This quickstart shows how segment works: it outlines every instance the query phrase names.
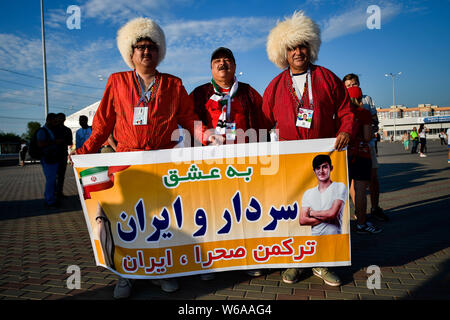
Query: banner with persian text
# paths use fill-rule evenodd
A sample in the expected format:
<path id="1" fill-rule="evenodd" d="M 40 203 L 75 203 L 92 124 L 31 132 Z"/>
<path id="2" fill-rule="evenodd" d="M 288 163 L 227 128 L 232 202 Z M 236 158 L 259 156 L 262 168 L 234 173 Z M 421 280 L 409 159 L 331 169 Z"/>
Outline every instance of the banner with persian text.
<path id="1" fill-rule="evenodd" d="M 351 264 L 347 161 L 347 151 L 336 152 L 333 148 L 335 139 L 318 139 L 314 140 L 239 144 L 150 151 L 96 154 L 72 156 L 79 193 L 97 264 L 128 278 L 162 278 L 241 269 L 280 268 L 324 266 L 343 266 Z"/>

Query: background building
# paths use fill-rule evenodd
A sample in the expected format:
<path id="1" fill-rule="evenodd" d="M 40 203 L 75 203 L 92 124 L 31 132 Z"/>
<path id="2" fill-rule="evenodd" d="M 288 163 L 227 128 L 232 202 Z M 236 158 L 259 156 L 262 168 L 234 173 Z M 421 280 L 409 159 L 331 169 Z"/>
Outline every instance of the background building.
<path id="1" fill-rule="evenodd" d="M 450 107 L 441 107 L 429 104 L 419 104 L 418 107 L 413 108 L 409 108 L 402 105 L 391 106 L 390 108 L 377 108 L 381 138 L 383 140 L 390 140 L 393 135 L 395 141 L 401 140 L 402 136 L 405 132 L 409 134 L 414 126 L 418 128 L 421 123 L 425 123 L 425 126 L 430 130 L 427 134 L 427 138 L 433 139 L 437 139 L 439 132 L 443 131 L 445 132 L 450 126 Z"/>

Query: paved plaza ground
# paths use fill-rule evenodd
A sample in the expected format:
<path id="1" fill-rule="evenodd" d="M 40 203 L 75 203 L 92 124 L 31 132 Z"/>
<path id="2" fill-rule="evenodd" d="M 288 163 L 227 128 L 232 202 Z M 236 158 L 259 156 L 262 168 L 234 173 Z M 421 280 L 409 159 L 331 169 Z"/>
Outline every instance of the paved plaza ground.
<path id="1" fill-rule="evenodd" d="M 253 278 L 241 271 L 218 273 L 216 279 L 209 281 L 200 281 L 197 275 L 179 278 L 180 290 L 171 294 L 164 293 L 148 280 L 136 281 L 131 300 L 159 299 L 208 300 L 359 300 L 433 300 L 450 299 L 450 166 L 447 162 L 447 146 L 442 146 L 436 141 L 430 141 L 428 147 L 428 158 L 422 158 L 404 151 L 400 143 L 380 143 L 379 148 L 381 195 L 380 203 L 390 218 L 389 222 L 379 223 L 385 230 L 377 235 L 367 235 L 351 234 L 352 266 L 335 268 L 344 283 L 339 287 L 329 287 L 308 271 L 297 284 L 285 284 L 281 279 L 280 270 L 269 270 L 265 275 Z M 64 192 L 68 197 L 64 199 L 60 209 L 48 210 L 43 207 L 44 176 L 40 164 L 30 164 L 23 167 L 8 164 L 0 167 L 0 299 L 27 300 L 111 300 L 117 276 L 102 267 L 96 266 L 86 225 L 76 188 L 72 168 L 68 166 Z M 367 289 L 367 266 L 378 265 L 382 273 L 380 289 Z M 81 289 L 68 289 L 66 281 L 68 277 L 67 268 L 72 265 L 81 267 Z"/>

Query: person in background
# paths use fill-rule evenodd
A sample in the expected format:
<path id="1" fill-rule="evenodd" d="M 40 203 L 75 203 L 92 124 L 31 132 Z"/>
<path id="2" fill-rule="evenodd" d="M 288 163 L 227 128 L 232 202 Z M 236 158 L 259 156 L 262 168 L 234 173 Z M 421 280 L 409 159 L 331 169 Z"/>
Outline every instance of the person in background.
<path id="1" fill-rule="evenodd" d="M 429 130 L 430 129 L 426 128 L 424 124 L 420 124 L 418 132 L 419 133 L 420 145 L 420 157 L 427 157 L 426 153 L 425 155 L 426 145 L 426 134 Z"/>
<path id="2" fill-rule="evenodd" d="M 58 124 L 57 114 L 53 113 L 49 113 L 46 118 L 46 122 L 44 126 L 39 129 L 36 134 L 37 138 L 37 145 L 41 150 L 42 156 L 40 161 L 46 180 L 44 195 L 45 203 L 45 207 L 50 208 L 56 208 L 60 206 L 55 195 L 56 182 L 59 164 L 58 153 L 58 144 L 62 143 L 62 141 L 57 141 L 55 136 L 54 131 Z"/>
<path id="3" fill-rule="evenodd" d="M 371 97 L 363 94 L 361 98 L 362 107 L 370 112 L 371 116 L 371 121 L 370 125 L 371 127 L 372 137 L 369 143 L 369 146 L 371 158 L 371 175 L 369 185 L 371 204 L 371 216 L 381 221 L 388 221 L 389 219 L 382 208 L 379 205 L 380 187 L 378 175 L 378 165 L 376 145 L 377 141 L 376 135 L 379 129 L 379 122 L 375 105 Z M 356 87 L 360 89 L 360 84 L 359 77 L 355 74 L 351 73 L 346 75 L 343 79 L 346 88 Z M 391 136 L 391 141 L 393 141 L 393 136 Z"/>
<path id="4" fill-rule="evenodd" d="M 450 128 L 448 128 L 446 132 L 447 139 L 448 149 L 448 163 L 450 163 Z"/>
<path id="5" fill-rule="evenodd" d="M 375 137 L 374 144 L 375 154 L 377 157 L 378 153 L 378 142 L 382 141 L 381 140 L 381 136 L 379 132 L 375 132 Z"/>
<path id="6" fill-rule="evenodd" d="M 64 124 L 66 117 L 64 113 L 57 113 L 57 125 L 54 130 L 55 136 L 57 140 L 62 142 L 58 146 L 58 160 L 59 164 L 58 169 L 57 176 L 55 193 L 57 198 L 61 199 L 66 197 L 63 192 L 64 183 L 69 153 L 68 150 L 73 144 L 73 138 L 72 131 L 66 126 Z"/>
<path id="7" fill-rule="evenodd" d="M 369 143 L 371 141 L 373 133 L 371 129 L 371 123 L 372 121 L 370 111 L 364 108 L 362 102 L 362 92 L 359 87 L 355 86 L 347 88 L 351 99 L 353 107 L 353 111 L 355 115 L 355 133 L 350 142 L 348 154 L 349 178 L 351 182 L 350 193 L 352 199 L 355 206 L 355 212 L 357 219 L 356 232 L 362 234 L 377 234 L 383 230 L 367 221 L 367 200 L 366 191 L 371 178 L 372 164 L 371 165 L 372 158 Z"/>
<path id="8" fill-rule="evenodd" d="M 88 117 L 84 115 L 80 115 L 79 119 L 79 123 L 81 127 L 81 128 L 76 131 L 76 149 L 78 149 L 82 147 L 85 141 L 87 141 L 92 133 L 92 129 L 88 124 Z"/>
<path id="9" fill-rule="evenodd" d="M 21 146 L 21 148 L 19 154 L 19 166 L 25 166 L 26 154 L 27 156 L 28 149 L 28 145 L 26 143 L 22 143 Z"/>
<path id="10" fill-rule="evenodd" d="M 441 145 L 445 145 L 446 144 L 445 139 L 445 134 L 443 130 L 442 130 L 439 132 L 439 136 Z"/>
<path id="11" fill-rule="evenodd" d="M 416 126 L 415 128 L 414 126 L 413 129 L 410 133 L 411 140 L 413 144 L 411 150 L 411 154 L 413 154 L 417 153 L 417 149 L 419 142 L 419 137 Z"/>
<path id="12" fill-rule="evenodd" d="M 409 149 L 409 137 L 407 133 L 405 132 L 402 137 L 403 144 L 404 146 L 404 148 L 407 152 Z"/>

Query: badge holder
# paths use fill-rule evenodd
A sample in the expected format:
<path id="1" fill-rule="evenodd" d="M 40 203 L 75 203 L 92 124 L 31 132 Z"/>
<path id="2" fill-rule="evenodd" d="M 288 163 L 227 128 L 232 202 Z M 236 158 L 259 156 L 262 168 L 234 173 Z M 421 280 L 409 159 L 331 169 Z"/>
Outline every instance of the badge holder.
<path id="1" fill-rule="evenodd" d="M 139 108 L 140 103 L 134 108 L 133 125 L 147 125 L 148 113 L 148 106 L 140 107 Z"/>

